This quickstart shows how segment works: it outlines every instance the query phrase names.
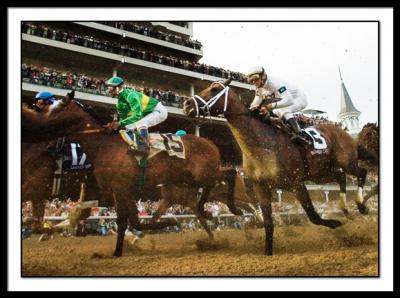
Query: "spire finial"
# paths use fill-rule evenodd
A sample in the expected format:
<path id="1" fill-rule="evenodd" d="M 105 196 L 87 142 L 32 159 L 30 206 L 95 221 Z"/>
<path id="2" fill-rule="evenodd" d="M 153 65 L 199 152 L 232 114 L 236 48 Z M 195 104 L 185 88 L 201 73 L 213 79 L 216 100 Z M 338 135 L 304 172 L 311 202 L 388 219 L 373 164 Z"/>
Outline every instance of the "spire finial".
<path id="1" fill-rule="evenodd" d="M 340 69 L 340 66 L 338 65 L 339 72 L 340 76 L 340 80 L 343 81 Z"/>

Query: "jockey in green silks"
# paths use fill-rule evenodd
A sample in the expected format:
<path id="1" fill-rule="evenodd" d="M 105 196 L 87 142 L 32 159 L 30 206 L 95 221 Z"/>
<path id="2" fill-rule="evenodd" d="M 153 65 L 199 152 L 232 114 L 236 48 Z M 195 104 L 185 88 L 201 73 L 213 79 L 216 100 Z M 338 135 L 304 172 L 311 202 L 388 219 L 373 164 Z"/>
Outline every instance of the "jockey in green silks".
<path id="1" fill-rule="evenodd" d="M 114 121 L 111 125 L 112 129 L 116 130 L 120 127 L 124 127 L 129 131 L 137 130 L 140 134 L 138 142 L 138 147 L 135 153 L 146 158 L 148 156 L 150 147 L 149 145 L 148 128 L 156 125 L 166 120 L 168 115 L 168 112 L 161 102 L 154 98 L 149 97 L 142 93 L 131 89 L 124 88 L 124 82 L 122 78 L 114 76 L 107 81 L 108 91 L 111 96 L 117 98 L 118 100 L 116 107 L 118 115 L 118 121 Z"/>

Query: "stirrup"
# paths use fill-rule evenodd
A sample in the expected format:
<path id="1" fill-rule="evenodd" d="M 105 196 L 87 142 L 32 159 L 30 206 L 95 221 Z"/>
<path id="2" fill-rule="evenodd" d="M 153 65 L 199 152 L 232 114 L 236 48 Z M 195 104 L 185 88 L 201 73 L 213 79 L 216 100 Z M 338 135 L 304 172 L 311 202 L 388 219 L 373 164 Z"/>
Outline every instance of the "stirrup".
<path id="1" fill-rule="evenodd" d="M 312 145 L 312 143 L 308 140 L 301 136 L 297 134 L 293 134 L 290 139 L 291 141 L 295 142 L 299 142 L 304 145 Z"/>
<path id="2" fill-rule="evenodd" d="M 147 158 L 148 157 L 150 153 L 150 149 L 134 148 L 136 147 L 130 146 L 129 152 L 132 154 L 145 158 Z"/>

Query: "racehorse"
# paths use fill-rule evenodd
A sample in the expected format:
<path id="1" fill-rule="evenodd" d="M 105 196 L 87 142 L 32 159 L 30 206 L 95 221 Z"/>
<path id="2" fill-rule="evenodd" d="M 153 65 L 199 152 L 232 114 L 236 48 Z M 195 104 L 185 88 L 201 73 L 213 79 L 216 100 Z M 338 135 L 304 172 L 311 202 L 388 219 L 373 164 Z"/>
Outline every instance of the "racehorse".
<path id="1" fill-rule="evenodd" d="M 379 174 L 378 172 L 379 168 L 379 129 L 376 123 L 366 123 L 358 135 L 358 145 L 359 159 L 364 163 L 368 170 L 369 175 L 373 177 L 374 180 L 376 180 L 377 184 L 373 186 L 371 190 L 367 193 L 365 195 L 362 203 L 365 207 L 366 212 L 369 212 L 365 205 L 368 199 L 377 194 L 378 194 L 379 190 L 378 178 Z"/>
<path id="2" fill-rule="evenodd" d="M 201 198 L 206 200 L 211 189 L 214 185 L 216 180 L 221 180 L 223 175 L 220 169 L 220 154 L 217 147 L 210 141 L 204 138 L 191 135 L 182 136 L 181 139 L 185 148 L 186 159 L 177 158 L 169 156 L 165 151 L 159 153 L 150 159 L 147 167 L 140 167 L 135 157 L 128 153 L 128 147 L 119 135 L 114 133 L 107 133 L 104 129 L 104 120 L 98 118 L 94 112 L 72 100 L 66 107 L 55 116 L 62 115 L 79 115 L 84 118 L 83 125 L 93 133 L 77 132 L 70 137 L 79 142 L 81 147 L 90 159 L 94 166 L 93 172 L 95 176 L 102 194 L 107 197 L 112 196 L 116 204 L 118 233 L 114 256 L 121 256 L 122 254 L 124 236 L 129 222 L 132 228 L 145 229 L 163 228 L 166 223 L 139 224 L 136 202 L 141 195 L 141 180 L 148 187 L 154 187 L 160 183 L 165 187 L 176 185 L 184 187 L 189 185 L 196 188 L 204 188 Z M 197 209 L 201 209 L 198 204 Z"/>
<path id="3" fill-rule="evenodd" d="M 54 116 L 49 117 L 45 115 L 40 114 L 24 105 L 23 104 L 21 112 L 21 131 L 22 141 L 28 143 L 35 143 L 47 141 L 63 136 L 71 132 L 77 131 L 79 128 L 79 124 L 83 121 L 82 117 L 78 115 L 74 115 L 73 117 L 59 117 L 55 118 Z"/>
<path id="4" fill-rule="evenodd" d="M 33 225 L 34 232 L 40 231 L 44 213 L 44 201 L 51 197 L 54 172 L 56 168 L 55 157 L 46 147 L 49 141 L 54 141 L 59 137 L 63 137 L 73 132 L 82 131 L 88 132 L 85 128 L 84 116 L 75 114 L 67 115 L 59 112 L 70 102 L 71 98 L 69 95 L 61 99 L 60 108 L 53 110 L 51 114 L 40 113 L 24 104 L 22 105 L 21 114 L 21 131 L 22 138 L 21 163 L 22 201 L 32 201 L 33 213 L 34 220 Z M 77 190 L 81 181 L 89 184 L 87 195 L 88 198 L 96 198 L 102 204 L 113 200 L 104 198 L 100 196 L 95 178 L 90 171 L 85 171 L 63 175 L 64 194 L 74 197 L 78 196 Z"/>
<path id="5" fill-rule="evenodd" d="M 253 181 L 254 191 L 262 209 L 266 237 L 265 254 L 272 255 L 272 247 L 274 227 L 272 217 L 271 194 L 272 188 L 280 188 L 294 193 L 311 221 L 315 224 L 335 228 L 341 225 L 340 221 L 321 218 L 314 208 L 304 182 L 309 180 L 321 183 L 335 181 L 340 184 L 341 198 L 345 197 L 346 185 L 346 173 L 357 176 L 359 191 L 358 205 L 362 203 L 362 188 L 365 182 L 366 171 L 358 166 L 357 151 L 357 145 L 345 131 L 333 125 L 320 125 L 316 126 L 320 133 L 325 138 L 327 145 L 327 154 L 311 155 L 309 151 L 291 141 L 289 135 L 271 124 L 262 122 L 251 115 L 247 109 L 239 100 L 234 91 L 229 88 L 230 78 L 224 82 L 215 82 L 195 96 L 185 100 L 183 110 L 188 117 L 205 116 L 216 116 L 223 114 L 227 120 L 230 128 L 243 153 L 243 168 L 245 172 Z"/>
<path id="6" fill-rule="evenodd" d="M 45 141 L 49 141 L 58 137 L 62 137 L 83 128 L 83 118 L 79 115 L 56 115 L 73 99 L 75 92 L 70 92 L 59 100 L 59 105 L 50 112 L 39 111 L 30 107 L 25 103 L 22 104 L 21 115 L 21 134 L 23 142 L 32 143 L 37 143 Z"/>

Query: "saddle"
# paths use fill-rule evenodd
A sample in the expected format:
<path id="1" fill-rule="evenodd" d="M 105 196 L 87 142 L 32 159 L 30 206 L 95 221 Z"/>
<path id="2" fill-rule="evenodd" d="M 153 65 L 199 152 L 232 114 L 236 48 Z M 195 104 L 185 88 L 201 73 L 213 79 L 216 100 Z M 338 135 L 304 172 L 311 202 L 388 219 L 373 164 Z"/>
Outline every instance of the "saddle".
<path id="1" fill-rule="evenodd" d="M 167 152 L 169 156 L 174 156 L 185 160 L 185 148 L 180 136 L 177 136 L 171 133 L 160 134 L 158 133 L 150 133 L 149 136 L 150 153 L 147 159 L 150 159 L 159 153 L 165 151 Z M 128 144 L 131 151 L 133 152 L 137 149 L 139 137 L 137 133 L 133 133 L 132 131 L 124 130 L 120 130 L 119 132 L 123 140 Z"/>
<path id="2" fill-rule="evenodd" d="M 310 150 L 311 154 L 318 154 L 327 153 L 327 144 L 325 138 L 321 134 L 316 128 L 312 126 L 307 126 L 309 127 L 302 128 L 302 134 L 309 142 L 308 146 L 303 144 L 305 143 L 300 143 L 305 149 Z M 291 136 L 296 135 L 292 131 L 290 127 L 279 118 L 277 117 L 268 116 L 264 117 L 263 121 L 268 121 L 272 125 L 283 131 Z"/>

